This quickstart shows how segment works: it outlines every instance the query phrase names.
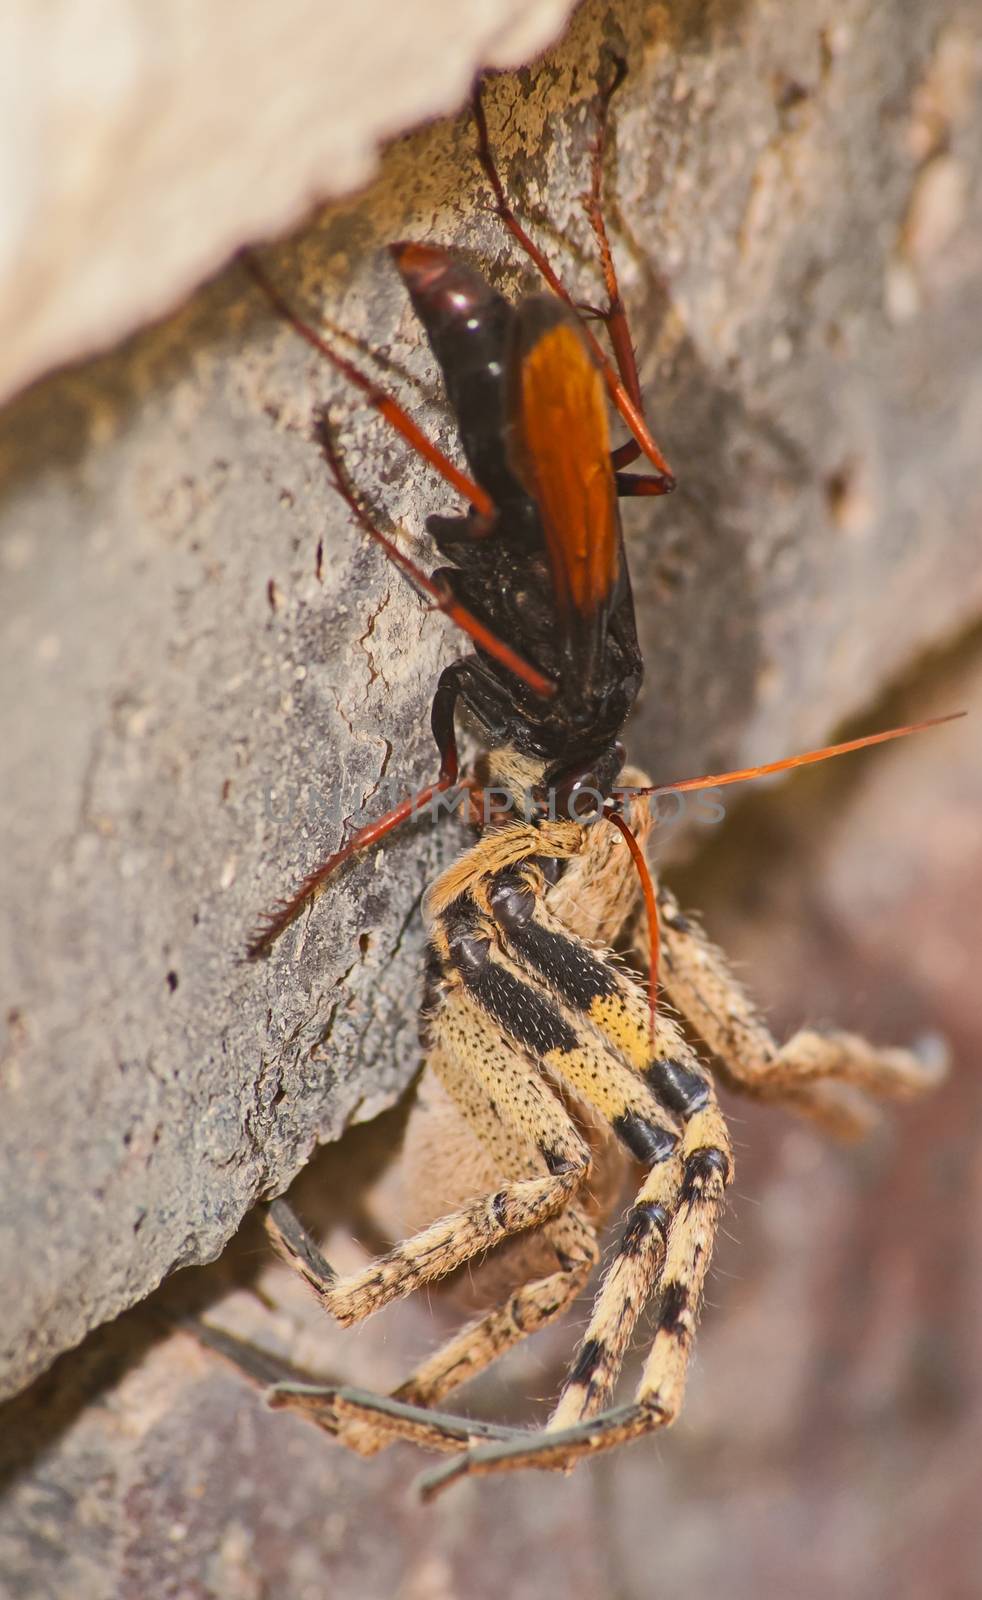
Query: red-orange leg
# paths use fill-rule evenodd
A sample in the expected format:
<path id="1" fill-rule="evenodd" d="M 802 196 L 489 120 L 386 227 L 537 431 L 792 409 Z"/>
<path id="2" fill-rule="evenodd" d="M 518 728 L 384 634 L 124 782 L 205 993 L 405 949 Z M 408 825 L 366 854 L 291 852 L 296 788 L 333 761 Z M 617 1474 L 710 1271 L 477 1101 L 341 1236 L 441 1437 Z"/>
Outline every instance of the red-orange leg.
<path id="1" fill-rule="evenodd" d="M 441 776 L 437 782 L 421 790 L 355 833 L 346 843 L 306 876 L 292 896 L 279 904 L 259 926 L 248 943 L 246 954 L 253 961 L 267 955 L 278 938 L 322 892 L 329 877 L 345 862 L 361 851 L 379 842 L 403 822 L 419 814 L 440 794 L 453 788 L 457 781 L 456 758 L 453 771 Z"/>
<path id="2" fill-rule="evenodd" d="M 632 400 L 640 411 L 644 408 L 639 375 L 625 307 L 621 294 L 603 212 L 603 163 L 607 137 L 610 104 L 614 95 L 626 77 L 627 67 L 624 59 L 614 57 L 614 74 L 609 84 L 598 92 L 595 102 L 595 117 L 597 128 L 592 157 L 590 189 L 581 197 L 584 208 L 597 242 L 607 298 L 607 309 L 598 313 L 606 325 L 621 378 Z M 634 460 L 641 450 L 635 445 Z"/>
<path id="3" fill-rule="evenodd" d="M 476 643 L 543 698 L 550 698 L 556 693 L 556 685 L 526 661 L 449 593 L 444 587 L 438 584 L 401 551 L 398 545 L 371 520 L 358 500 L 346 478 L 331 436 L 328 420 L 322 411 L 317 420 L 317 436 L 329 468 L 336 491 L 345 502 L 364 531 L 381 546 L 391 561 L 418 592 L 440 610 Z"/>
<path id="4" fill-rule="evenodd" d="M 582 330 L 601 368 L 610 397 L 635 439 L 614 453 L 614 466 L 627 465 L 643 453 L 655 467 L 664 494 L 675 487 L 675 479 L 644 418 L 638 377 L 625 310 L 620 295 L 599 201 L 603 145 L 610 99 L 624 77 L 624 64 L 618 60 L 613 83 L 597 97 L 600 132 L 595 152 L 587 210 L 600 246 L 604 277 L 609 299 L 608 308 L 598 314 L 607 327 L 617 364 L 615 369 L 586 321 Z M 556 295 L 579 314 L 579 307 L 539 247 L 519 221 L 507 199 L 491 148 L 479 82 L 473 95 L 473 111 L 477 132 L 479 159 L 495 197 L 495 212 Z M 595 189 L 596 193 L 596 221 L 590 203 Z"/>
<path id="5" fill-rule="evenodd" d="M 643 400 L 635 353 L 625 306 L 621 294 L 603 211 L 603 164 L 611 100 L 627 75 L 627 63 L 615 55 L 613 74 L 610 83 L 598 93 L 595 102 L 597 134 L 594 144 L 590 188 L 581 198 L 598 246 L 607 299 L 607 310 L 597 310 L 594 314 L 605 323 L 624 386 L 637 408 L 643 412 Z M 644 451 L 636 436 L 612 452 L 612 464 L 615 470 L 618 495 L 622 497 L 662 495 L 674 489 L 674 479 L 624 474 L 617 469 L 633 464 Z"/>
<path id="6" fill-rule="evenodd" d="M 251 252 L 245 250 L 241 257 L 243 264 L 275 309 L 298 334 L 364 394 L 369 402 L 424 460 L 428 463 L 483 516 L 493 520 L 496 514 L 494 503 L 485 490 L 459 468 L 433 443 L 399 404 L 354 363 L 337 351 L 297 314 L 276 288 Z"/>
<path id="7" fill-rule="evenodd" d="M 616 491 L 619 498 L 662 496 L 671 492 L 674 486 L 674 480 L 667 480 L 654 476 L 615 471 L 615 479 Z M 611 454 L 615 465 L 617 452 Z"/>

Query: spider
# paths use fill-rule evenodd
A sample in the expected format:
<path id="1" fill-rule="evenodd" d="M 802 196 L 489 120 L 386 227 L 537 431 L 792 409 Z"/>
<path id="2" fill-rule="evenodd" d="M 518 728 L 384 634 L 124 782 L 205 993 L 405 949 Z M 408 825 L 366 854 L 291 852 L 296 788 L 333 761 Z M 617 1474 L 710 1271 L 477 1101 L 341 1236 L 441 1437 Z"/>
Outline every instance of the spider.
<path id="1" fill-rule="evenodd" d="M 487 835 L 436 883 L 428 898 L 430 961 L 423 1015 L 425 1065 L 403 1152 L 406 1188 L 419 1190 L 437 1219 L 353 1276 L 337 1277 L 283 1200 L 269 1206 L 266 1225 L 275 1246 L 344 1327 L 499 1247 L 472 1279 L 476 1295 L 491 1274 L 500 1301 L 465 1326 L 386 1398 L 346 1387 L 283 1383 L 270 1390 L 270 1404 L 303 1414 L 360 1454 L 370 1455 L 399 1438 L 454 1455 L 420 1485 L 427 1499 L 458 1478 L 526 1467 L 560 1468 L 673 1423 L 680 1410 L 702 1292 L 734 1159 L 711 1073 L 661 1005 L 652 1039 L 645 984 L 611 950 L 643 915 L 638 876 L 616 832 L 557 820 L 534 829 L 516 822 Z M 670 890 L 656 887 L 664 995 L 696 1032 L 729 1085 L 757 1099 L 782 1103 L 844 1137 L 867 1130 L 870 1109 L 848 1091 L 905 1099 L 935 1085 L 938 1068 L 901 1049 L 877 1049 L 855 1034 L 800 1031 L 781 1047 L 698 923 L 681 912 Z M 515 1344 L 557 1319 L 584 1287 L 599 1259 L 599 1242 L 628 1170 L 637 1162 L 644 1173 L 554 1411 L 542 1432 L 531 1433 L 448 1415 L 437 1407 Z M 609 1398 L 639 1317 L 653 1298 L 658 1303 L 650 1352 L 633 1401 L 610 1409 Z M 643 846 L 653 821 L 642 797 L 629 804 L 626 818 Z M 644 774 L 626 769 L 624 783 L 646 788 Z M 442 1215 L 448 1197 L 467 1200 Z"/>
<path id="2" fill-rule="evenodd" d="M 338 1385 L 276 1383 L 269 1402 L 301 1414 L 366 1456 L 401 1438 L 452 1456 L 422 1481 L 427 1498 L 459 1478 L 530 1467 L 568 1470 L 580 1460 L 671 1424 L 678 1415 L 713 1243 L 734 1161 L 711 1070 L 688 1040 L 694 1035 L 728 1084 L 755 1098 L 782 1102 L 839 1134 L 861 1132 L 870 1114 L 861 1097 L 912 1097 L 936 1083 L 939 1068 L 901 1049 L 878 1049 L 853 1034 L 802 1031 L 780 1046 L 712 943 L 643 865 L 653 785 L 624 764 L 618 737 L 641 682 L 641 663 L 616 504 L 618 494 L 665 494 L 674 481 L 644 422 L 640 387 L 600 205 L 601 156 L 609 99 L 624 73 L 621 64 L 597 103 L 599 130 L 586 209 L 599 245 L 609 305 L 598 316 L 610 329 L 616 372 L 505 201 L 477 102 L 480 155 L 505 224 L 542 269 L 553 292 L 509 304 L 460 258 L 430 245 L 394 245 L 396 261 L 442 368 L 472 477 L 463 476 L 360 371 L 296 319 L 254 265 L 254 273 L 301 334 L 317 345 L 472 503 L 466 516 L 430 518 L 427 525 L 449 566 L 427 579 L 371 521 L 347 483 L 324 425 L 320 435 L 336 486 L 363 527 L 471 636 L 476 650 L 446 669 L 433 700 L 433 729 L 441 756 L 440 777 L 414 804 L 457 785 L 455 709 L 462 702 L 485 732 L 486 753 L 467 782 L 475 804 L 493 794 L 478 841 L 430 888 L 424 907 L 429 939 L 422 1014 L 423 1074 L 407 1137 L 407 1159 L 430 1212 L 417 1233 L 355 1273 L 338 1277 L 284 1200 L 267 1207 L 267 1227 L 279 1251 L 344 1327 L 474 1262 L 476 1283 L 494 1283 L 494 1300 L 386 1397 Z M 534 1432 L 465 1419 L 440 1409 L 456 1388 L 565 1311 L 600 1261 L 600 1236 L 632 1167 L 641 1179 L 556 1406 L 544 1429 Z M 252 941 L 251 954 L 262 955 L 344 861 L 412 813 L 410 802 L 360 832 L 309 877 Z M 613 1406 L 613 1389 L 639 1319 L 650 1301 L 656 1306 L 650 1349 L 633 1400 Z M 911 730 L 896 730 L 746 772 L 690 780 L 675 789 L 703 788 L 810 761 Z M 604 387 L 629 422 L 635 439 L 611 450 Z M 648 982 L 613 950 L 648 945 Z M 621 470 L 644 452 L 655 470 L 645 478 Z"/>

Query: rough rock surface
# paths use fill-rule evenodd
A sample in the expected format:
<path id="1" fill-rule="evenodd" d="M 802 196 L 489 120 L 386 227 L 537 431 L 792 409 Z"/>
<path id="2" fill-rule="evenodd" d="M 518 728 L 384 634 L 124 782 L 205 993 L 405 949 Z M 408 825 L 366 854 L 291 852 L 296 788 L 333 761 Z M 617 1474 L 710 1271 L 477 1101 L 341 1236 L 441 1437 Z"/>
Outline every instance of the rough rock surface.
<path id="1" fill-rule="evenodd" d="M 15 1600 L 262 1600 L 313 1600 L 327 1592 L 343 1600 L 537 1600 L 547 1592 L 588 1600 L 685 1600 L 723 1590 L 734 1599 L 898 1600 L 976 1596 L 982 1587 L 977 1448 L 982 1428 L 982 1090 L 977 1064 L 982 1047 L 975 956 L 982 883 L 980 750 L 961 723 L 933 736 L 930 753 L 914 742 L 823 770 L 771 795 L 748 798 L 676 884 L 685 904 L 697 905 L 785 1033 L 804 1020 L 836 1019 L 887 1040 L 943 1029 L 953 1053 L 951 1081 L 932 1100 L 894 1112 L 871 1142 L 843 1151 L 785 1115 L 726 1099 L 739 1170 L 714 1265 L 684 1414 L 672 1433 L 559 1478 L 537 1474 L 462 1486 L 430 1509 L 415 1503 L 410 1486 L 427 1459 L 403 1446 L 366 1463 L 341 1451 L 298 1418 L 269 1412 L 247 1381 L 159 1318 L 186 1309 L 324 1377 L 387 1388 L 453 1324 L 436 1294 L 391 1308 L 353 1334 L 333 1327 L 296 1276 L 272 1261 L 253 1218 L 218 1264 L 177 1275 L 154 1299 L 92 1335 L 0 1414 L 0 1589 Z M 342 1268 L 362 1259 L 348 1232 L 365 1233 L 363 1204 L 399 1134 L 392 1111 L 320 1153 L 295 1186 L 294 1201 Z M 460 1395 L 469 1413 L 528 1423 L 556 1391 L 587 1307 L 514 1352 L 503 1370 Z M 881 711 L 890 718 L 977 702 L 982 685 L 982 639 Z"/>
<path id="2" fill-rule="evenodd" d="M 177 314 L 110 356 L 42 382 L 8 409 L 0 432 L 5 884 L 2 1258 L 4 1383 L 11 1390 L 178 1267 L 214 1257 L 257 1196 L 282 1190 L 320 1141 L 389 1104 L 414 1071 L 420 893 L 461 835 L 419 828 L 347 873 L 263 967 L 241 965 L 243 938 L 258 913 L 340 838 L 343 818 L 377 808 L 385 780 L 410 787 L 434 770 L 426 719 L 433 681 L 459 645 L 359 539 L 332 494 L 308 428 L 315 401 L 331 396 L 351 473 L 393 520 L 413 531 L 448 498 L 269 311 L 239 267 L 230 269 Z M 982 590 L 978 440 L 982 426 L 982 293 L 977 11 L 957 0 L 918 7 L 853 0 L 800 8 L 696 2 L 668 6 L 588 5 L 552 56 L 493 87 L 489 114 L 507 176 L 562 269 L 586 296 L 597 286 L 579 209 L 600 43 L 615 43 L 630 59 L 611 155 L 612 224 L 657 431 L 683 482 L 672 502 L 632 509 L 627 523 L 649 681 L 631 736 L 633 756 L 666 778 L 812 743 L 978 614 Z M 398 141 L 363 199 L 332 208 L 264 261 L 275 280 L 305 311 L 372 343 L 423 421 L 449 440 L 449 424 L 381 244 L 409 234 L 464 245 L 515 289 L 533 282 L 487 211 L 466 117 Z"/>

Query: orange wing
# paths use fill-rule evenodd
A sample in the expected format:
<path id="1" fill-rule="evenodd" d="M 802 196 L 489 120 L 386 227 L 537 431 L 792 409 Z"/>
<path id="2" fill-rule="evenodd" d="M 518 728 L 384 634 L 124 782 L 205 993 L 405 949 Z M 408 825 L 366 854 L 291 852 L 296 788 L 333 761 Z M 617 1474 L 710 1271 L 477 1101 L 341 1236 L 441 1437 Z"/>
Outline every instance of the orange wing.
<path id="1" fill-rule="evenodd" d="M 621 568 L 621 544 L 604 383 L 574 316 L 557 302 L 542 296 L 520 303 L 517 339 L 509 375 L 512 463 L 539 508 L 559 610 L 569 629 L 576 619 L 596 635 L 603 628 Z M 575 629 L 582 644 L 582 627 Z"/>

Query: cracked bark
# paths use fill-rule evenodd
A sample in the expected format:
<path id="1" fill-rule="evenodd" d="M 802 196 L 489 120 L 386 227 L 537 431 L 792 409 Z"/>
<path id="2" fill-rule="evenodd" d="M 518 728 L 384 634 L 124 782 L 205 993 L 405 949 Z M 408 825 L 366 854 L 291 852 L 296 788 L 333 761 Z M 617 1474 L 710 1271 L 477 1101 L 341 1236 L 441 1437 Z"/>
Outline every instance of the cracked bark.
<path id="1" fill-rule="evenodd" d="M 234 266 L 176 314 L 111 355 L 42 382 L 10 407 L 3 421 L 6 915 L 3 1281 L 19 1284 L 3 1308 L 4 1379 L 10 1390 L 177 1267 L 214 1256 L 257 1196 L 281 1191 L 320 1141 L 393 1102 L 418 1063 L 414 1007 L 422 934 L 416 910 L 423 889 L 461 844 L 459 831 L 418 826 L 345 874 L 260 968 L 238 960 L 254 918 L 339 841 L 343 826 L 391 780 L 410 789 L 434 774 L 428 705 L 438 671 L 460 646 L 359 538 L 332 495 L 308 425 L 316 400 L 331 398 L 348 470 L 385 516 L 414 533 L 449 499 L 270 312 Z M 629 508 L 627 531 L 649 680 L 630 735 L 632 756 L 664 778 L 783 753 L 822 738 L 979 611 L 979 358 L 965 330 L 982 322 L 980 190 L 968 156 L 982 145 L 977 94 L 959 91 L 978 47 L 978 17 L 968 5 L 822 4 L 785 17 L 778 37 L 762 6 L 589 6 L 541 68 L 497 82 L 490 117 L 510 185 L 572 283 L 596 293 L 587 229 L 579 211 L 599 44 L 625 48 L 633 69 L 617 106 L 611 220 L 656 430 L 682 481 L 670 504 Z M 296 305 L 378 348 L 416 416 L 445 442 L 452 436 L 425 352 L 380 246 L 409 234 L 462 245 L 514 290 L 534 284 L 487 210 L 464 118 L 427 128 L 391 148 L 377 183 L 263 258 Z"/>

